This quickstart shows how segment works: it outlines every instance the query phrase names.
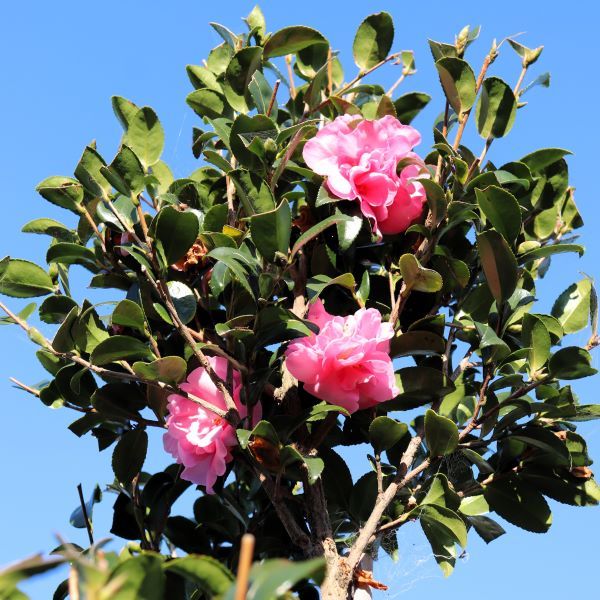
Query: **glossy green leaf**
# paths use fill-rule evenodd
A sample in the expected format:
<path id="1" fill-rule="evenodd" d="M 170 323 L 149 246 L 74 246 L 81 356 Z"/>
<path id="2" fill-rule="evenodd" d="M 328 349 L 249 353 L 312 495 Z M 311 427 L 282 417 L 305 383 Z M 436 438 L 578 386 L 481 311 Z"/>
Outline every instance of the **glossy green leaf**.
<path id="1" fill-rule="evenodd" d="M 392 16 L 386 12 L 380 12 L 368 16 L 360 25 L 355 35 L 353 46 L 353 54 L 355 62 L 362 70 L 366 70 L 374 66 L 386 58 L 389 53 L 393 43 L 394 35 L 394 26 Z"/>
<path id="2" fill-rule="evenodd" d="M 112 324 L 135 329 L 139 332 L 143 334 L 146 332 L 146 325 L 144 313 L 141 307 L 138 303 L 125 299 L 118 303 L 113 312 L 111 319 Z"/>
<path id="3" fill-rule="evenodd" d="M 393 447 L 408 431 L 408 426 L 404 423 L 399 422 L 386 416 L 382 416 L 374 418 L 369 427 L 369 440 L 378 454 Z"/>
<path id="4" fill-rule="evenodd" d="M 146 344 L 132 337 L 119 335 L 112 336 L 100 343 L 93 351 L 90 358 L 92 363 L 96 365 L 102 365 L 121 360 L 131 360 L 135 359 L 146 360 L 153 360 L 155 357 Z"/>
<path id="5" fill-rule="evenodd" d="M 483 138 L 499 138 L 504 136 L 511 130 L 515 120 L 517 109 L 517 99 L 510 86 L 498 77 L 489 77 L 483 81 L 475 115 L 478 131 Z"/>
<path id="6" fill-rule="evenodd" d="M 477 201 L 482 212 L 490 223 L 506 240 L 510 245 L 514 244 L 521 231 L 522 221 L 521 210 L 515 197 L 509 192 L 503 188 L 495 186 L 489 186 L 483 190 L 477 189 L 475 190 Z"/>
<path id="7" fill-rule="evenodd" d="M 58 206 L 79 214 L 79 206 L 83 200 L 84 194 L 84 188 L 78 181 L 72 178 L 59 176 L 51 176 L 39 183 L 36 187 L 36 191 L 49 202 Z"/>
<path id="8" fill-rule="evenodd" d="M 207 556 L 190 555 L 165 562 L 163 567 L 166 572 L 177 574 L 197 586 L 204 592 L 210 596 L 214 596 L 224 594 L 230 589 L 234 579 L 233 574 L 220 562 L 214 558 Z"/>
<path id="9" fill-rule="evenodd" d="M 182 258 L 195 242 L 198 237 L 199 231 L 199 223 L 198 219 L 194 213 L 189 211 L 183 212 L 179 211 L 172 207 L 166 205 L 155 218 L 153 225 L 155 240 L 162 250 L 167 264 L 172 265 Z"/>
<path id="10" fill-rule="evenodd" d="M 192 290 L 185 284 L 179 281 L 174 280 L 167 282 L 167 287 L 174 306 L 177 313 L 182 322 L 186 324 L 190 322 L 196 314 L 197 300 Z"/>
<path id="11" fill-rule="evenodd" d="M 55 291 L 53 281 L 46 271 L 34 263 L 21 259 L 13 259 L 6 257 L 0 261 L 0 294 L 20 298 L 27 298 L 47 295 Z"/>
<path id="12" fill-rule="evenodd" d="M 445 57 L 440 59 L 435 63 L 442 86 L 447 99 L 454 111 L 459 114 L 469 110 L 473 106 L 476 96 L 476 85 L 475 76 L 472 69 L 467 62 L 459 58 L 449 57 Z"/>
<path id="13" fill-rule="evenodd" d="M 269 262 L 275 262 L 277 254 L 282 258 L 287 257 L 290 241 L 292 221 L 291 220 L 291 212 L 288 201 L 284 199 L 278 207 L 272 211 L 266 212 L 252 216 L 250 220 L 250 232 L 252 240 L 263 257 Z"/>
<path id="14" fill-rule="evenodd" d="M 592 360 L 590 353 L 583 349 L 575 346 L 560 348 L 551 358 L 548 367 L 551 376 L 559 379 L 563 379 L 567 380 L 583 378 L 596 374 L 597 370 L 591 366 Z"/>
<path id="15" fill-rule="evenodd" d="M 552 316 L 558 319 L 562 326 L 565 334 L 575 333 L 586 327 L 589 321 L 590 301 L 592 284 L 590 280 L 586 278 L 572 285 L 563 292 L 557 299 L 552 308 Z"/>
<path id="16" fill-rule="evenodd" d="M 484 489 L 484 495 L 491 509 L 511 523 L 523 529 L 536 533 L 545 533 L 550 527 L 552 520 L 550 508 L 541 494 L 531 485 L 514 476 L 499 478 L 486 485 Z"/>
<path id="17" fill-rule="evenodd" d="M 290 26 L 277 31 L 268 38 L 264 46 L 264 50 L 263 54 L 264 58 L 271 58 L 295 53 L 307 47 L 317 43 L 322 43 L 327 41 L 321 33 L 309 27 L 301 26 Z"/>
<path id="18" fill-rule="evenodd" d="M 502 235 L 495 231 L 490 230 L 477 235 L 477 242 L 481 263 L 489 289 L 496 300 L 499 304 L 507 300 L 514 293 L 518 279 L 517 264 L 513 253 Z"/>
<path id="19" fill-rule="evenodd" d="M 423 292 L 427 292 L 431 293 L 439 291 L 443 285 L 443 281 L 441 275 L 436 271 L 422 267 L 415 256 L 412 254 L 405 254 L 400 257 L 399 267 L 404 281 L 408 289 Z"/>
<path id="20" fill-rule="evenodd" d="M 123 139 L 124 143 L 132 149 L 146 168 L 156 163 L 160 158 L 164 145 L 164 130 L 155 112 L 151 108 L 146 106 L 138 110 L 129 121 L 127 130 Z"/>
<path id="21" fill-rule="evenodd" d="M 454 422 L 432 410 L 427 410 L 425 417 L 425 437 L 428 448 L 432 457 L 450 454 L 455 450 L 458 444 L 458 428 Z"/>
<path id="22" fill-rule="evenodd" d="M 178 356 L 167 356 L 156 360 L 150 363 L 136 362 L 132 365 L 134 372 L 143 379 L 154 381 L 161 381 L 170 384 L 178 384 L 186 378 L 187 365 L 184 359 Z"/>

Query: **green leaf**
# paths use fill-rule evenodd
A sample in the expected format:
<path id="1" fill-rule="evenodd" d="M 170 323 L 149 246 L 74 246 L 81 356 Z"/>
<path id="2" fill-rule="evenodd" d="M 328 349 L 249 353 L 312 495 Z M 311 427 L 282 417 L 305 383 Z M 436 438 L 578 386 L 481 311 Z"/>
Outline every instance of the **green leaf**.
<path id="1" fill-rule="evenodd" d="M 443 375 L 440 370 L 424 366 L 402 368 L 396 374 L 396 384 L 401 392 L 397 397 L 383 405 L 389 410 L 406 410 L 426 404 L 443 397 L 455 389 L 453 382 Z"/>
<path id="2" fill-rule="evenodd" d="M 456 448 L 458 444 L 458 428 L 454 422 L 430 409 L 425 413 L 425 437 L 428 448 L 432 457 L 448 455 L 452 453 Z"/>
<path id="3" fill-rule="evenodd" d="M 0 261 L 0 294 L 20 298 L 27 298 L 31 297 L 44 296 L 54 292 L 55 288 L 52 280 L 48 273 L 36 264 L 32 262 L 21 259 L 13 259 L 6 257 Z"/>
<path id="4" fill-rule="evenodd" d="M 170 384 L 177 384 L 181 382 L 186 378 L 187 368 L 187 364 L 184 359 L 178 356 L 167 356 L 156 360 L 150 363 L 136 362 L 131 366 L 136 374 L 144 379 L 154 381 L 161 381 Z"/>
<path id="5" fill-rule="evenodd" d="M 526 68 L 533 64 L 537 61 L 543 50 L 544 46 L 541 46 L 534 49 L 531 49 L 519 43 L 514 40 L 509 38 L 508 41 L 512 47 L 522 59 L 522 66 Z"/>
<path id="6" fill-rule="evenodd" d="M 269 262 L 274 262 L 278 253 L 282 258 L 287 257 L 289 249 L 291 230 L 291 212 L 288 201 L 285 198 L 276 209 L 252 216 L 250 222 L 250 233 L 253 241 L 261 255 Z"/>
<path id="7" fill-rule="evenodd" d="M 125 299 L 118 303 L 113 312 L 111 319 L 112 324 L 115 325 L 132 328 L 143 334 L 146 332 L 146 325 L 144 313 L 141 307 L 138 303 Z"/>
<path id="8" fill-rule="evenodd" d="M 600 404 L 596 404 L 592 405 L 578 405 L 574 407 L 576 412 L 575 416 L 571 416 L 564 418 L 569 421 L 580 422 L 589 421 L 593 420 L 600 419 Z"/>
<path id="9" fill-rule="evenodd" d="M 583 480 L 578 480 L 572 477 L 564 477 L 542 473 L 524 471 L 522 475 L 523 480 L 528 482 L 544 495 L 562 503 L 574 506 L 597 506 L 600 502 L 600 488 L 594 479 Z"/>
<path id="10" fill-rule="evenodd" d="M 477 245 L 482 266 L 488 286 L 496 301 L 500 304 L 505 301 L 512 295 L 516 288 L 518 280 L 517 264 L 513 253 L 502 235 L 495 231 L 490 230 L 477 235 Z"/>
<path id="11" fill-rule="evenodd" d="M 144 429 L 136 429 L 123 434 L 114 449 L 112 457 L 112 467 L 116 478 L 123 485 L 128 486 L 136 475 L 141 471 L 146 457 L 148 442 L 148 435 Z"/>
<path id="12" fill-rule="evenodd" d="M 253 75 L 260 65 L 262 56 L 262 48 L 255 46 L 250 46 L 238 50 L 231 59 L 226 69 L 224 91 L 226 97 L 231 106 L 236 110 L 245 112 L 249 109 L 248 102 L 251 98 L 248 88 Z"/>
<path id="13" fill-rule="evenodd" d="M 92 363 L 96 365 L 102 365 L 121 360 L 130 360 L 134 359 L 147 360 L 153 360 L 155 357 L 146 344 L 134 338 L 121 335 L 117 335 L 108 338 L 96 346 L 90 357 Z"/>
<path id="14" fill-rule="evenodd" d="M 510 245 L 514 244 L 521 231 L 522 221 L 521 214 L 521 210 L 515 197 L 509 192 L 501 187 L 493 186 L 489 186 L 483 190 L 477 189 L 475 191 L 477 201 L 482 212 L 490 223 L 506 240 Z"/>
<path id="15" fill-rule="evenodd" d="M 457 493 L 454 491 L 449 483 L 448 478 L 443 473 L 437 473 L 434 477 L 432 482 L 426 495 L 419 503 L 420 506 L 431 504 L 445 507 L 454 511 L 458 509 L 461 504 L 461 500 Z"/>
<path id="16" fill-rule="evenodd" d="M 511 476 L 496 479 L 484 487 L 484 495 L 491 509 L 511 523 L 523 529 L 536 533 L 545 533 L 550 527 L 552 520 L 550 508 L 542 495 L 533 487 L 515 476 Z"/>
<path id="17" fill-rule="evenodd" d="M 325 574 L 325 560 L 320 557 L 302 561 L 290 561 L 282 559 L 275 559 L 267 560 L 261 563 L 255 563 L 250 573 L 250 584 L 247 596 L 248 600 L 273 600 L 277 598 L 284 598 L 288 596 L 291 589 L 303 580 L 313 579 L 321 583 Z M 235 586 L 232 586 L 223 600 L 235 600 Z"/>
<path id="18" fill-rule="evenodd" d="M 433 504 L 427 504 L 417 509 L 421 522 L 425 521 L 445 529 L 461 547 L 465 548 L 467 543 L 467 532 L 465 524 L 458 514 L 446 507 Z"/>
<path id="19" fill-rule="evenodd" d="M 253 297 L 255 297 L 248 279 L 248 275 L 244 266 L 242 265 L 246 264 L 246 257 L 234 248 L 223 247 L 221 246 L 212 250 L 207 256 L 225 264 L 238 283 Z"/>
<path id="20" fill-rule="evenodd" d="M 431 212 L 433 222 L 438 226 L 446 216 L 447 212 L 447 203 L 444 191 L 437 183 L 430 179 L 422 178 L 419 181 L 426 191 L 428 204 Z"/>
<path id="21" fill-rule="evenodd" d="M 504 136 L 511 130 L 515 120 L 517 109 L 517 98 L 509 85 L 499 78 L 495 77 L 489 77 L 483 82 L 475 117 L 478 131 L 483 138 L 499 138 Z"/>
<path id="22" fill-rule="evenodd" d="M 79 205 L 83 202 L 84 192 L 83 186 L 76 180 L 72 178 L 59 176 L 52 176 L 39 183 L 36 187 L 36 191 L 48 201 L 62 208 L 68 209 L 79 215 L 80 210 Z"/>
<path id="23" fill-rule="evenodd" d="M 95 273 L 99 270 L 94 252 L 90 249 L 84 246 L 78 244 L 65 242 L 59 242 L 49 247 L 46 256 L 47 263 L 59 263 L 65 265 L 77 264 L 82 266 Z"/>
<path id="24" fill-rule="evenodd" d="M 139 110 L 138 106 L 129 100 L 119 96 L 113 96 L 111 99 L 113 110 L 122 126 L 125 131 L 128 129 L 130 123 Z"/>
<path id="25" fill-rule="evenodd" d="M 459 58 L 451 57 L 445 57 L 440 59 L 435 63 L 443 90 L 451 106 L 458 115 L 468 110 L 473 106 L 476 96 L 476 83 L 473 71 L 467 62 Z"/>
<path id="26" fill-rule="evenodd" d="M 55 295 L 45 299 L 40 306 L 39 310 L 40 320 L 46 323 L 53 324 L 58 324 L 62 323 L 68 314 L 77 304 L 72 298 L 62 295 Z"/>
<path id="27" fill-rule="evenodd" d="M 227 103 L 224 95 L 219 92 L 206 88 L 192 91 L 186 98 L 186 102 L 194 111 L 197 115 L 210 119 L 216 119 L 220 117 L 232 117 L 232 111 Z"/>
<path id="28" fill-rule="evenodd" d="M 394 37 L 394 27 L 393 20 L 390 14 L 386 12 L 380 12 L 368 16 L 360 25 L 355 35 L 353 46 L 353 54 L 355 62 L 360 69 L 366 70 L 371 68 L 386 58 L 392 46 Z"/>
<path id="29" fill-rule="evenodd" d="M 397 443 L 408 431 L 408 426 L 404 423 L 399 422 L 386 416 L 381 416 L 375 418 L 371 423 L 369 427 L 369 439 L 375 450 L 378 454 L 389 449 Z"/>
<path id="30" fill-rule="evenodd" d="M 225 594 L 234 581 L 234 576 L 222 563 L 212 557 L 206 556 L 191 555 L 185 557 L 173 559 L 162 564 L 165 572 L 170 572 L 180 576 L 197 586 L 204 592 L 210 596 L 214 596 Z"/>
<path id="31" fill-rule="evenodd" d="M 107 197 L 112 190 L 111 185 L 103 175 L 101 171 L 102 167 L 106 167 L 106 163 L 95 148 L 95 145 L 90 145 L 85 148 L 78 164 L 75 170 L 75 176 L 81 182 L 88 193 L 95 197 Z"/>
<path id="32" fill-rule="evenodd" d="M 571 463 L 570 453 L 565 444 L 551 431 L 538 426 L 533 425 L 522 428 L 511 434 L 510 439 L 519 441 L 532 447 L 540 450 L 551 457 L 552 463 L 557 466 L 569 467 Z"/>
<path id="33" fill-rule="evenodd" d="M 231 149 L 241 166 L 246 167 L 251 170 L 256 170 L 261 168 L 261 161 L 259 157 L 247 148 L 254 138 L 275 138 L 277 134 L 277 128 L 272 119 L 261 114 L 252 116 L 241 114 L 235 120 L 231 128 L 230 143 Z"/>
<path id="34" fill-rule="evenodd" d="M 337 213 L 324 219 L 309 229 L 300 236 L 295 243 L 291 251 L 291 258 L 292 260 L 299 250 L 308 242 L 316 237 L 328 228 L 333 225 L 351 220 L 352 218 L 342 213 Z"/>
<path id="35" fill-rule="evenodd" d="M 551 376 L 555 378 L 569 380 L 582 378 L 596 374 L 597 370 L 591 367 L 592 358 L 589 352 L 579 347 L 572 346 L 559 349 L 551 358 L 548 367 Z"/>
<path id="36" fill-rule="evenodd" d="M 303 26 L 290 26 L 277 31 L 268 38 L 264 46 L 263 55 L 265 59 L 281 56 L 288 54 L 293 54 L 316 43 L 328 42 L 321 33 L 311 28 Z"/>
<path id="37" fill-rule="evenodd" d="M 24 225 L 21 231 L 27 233 L 43 234 L 48 235 L 62 241 L 72 242 L 76 238 L 76 234 L 61 223 L 52 219 L 46 218 L 39 218 L 31 221 Z"/>
<path id="38" fill-rule="evenodd" d="M 126 196 L 135 195 L 139 194 L 143 189 L 145 185 L 145 178 L 144 169 L 139 159 L 132 149 L 125 145 L 122 145 L 112 162 L 108 167 L 101 167 L 101 173 L 111 184 L 117 191 Z"/>
<path id="39" fill-rule="evenodd" d="M 79 314 L 79 307 L 76 304 L 67 315 L 56 333 L 52 342 L 52 347 L 59 352 L 68 352 L 74 349 L 75 345 L 73 334 L 73 329 Z"/>
<path id="40" fill-rule="evenodd" d="M 426 331 L 408 331 L 394 337 L 391 341 L 390 356 L 394 358 L 402 356 L 408 356 L 429 355 L 434 354 L 441 355 L 445 352 L 446 342 L 442 337 L 434 333 Z"/>
<path id="41" fill-rule="evenodd" d="M 422 267 L 416 257 L 412 254 L 405 254 L 400 257 L 399 265 L 402 277 L 408 289 L 423 292 L 428 292 L 432 293 L 441 290 L 443 286 L 443 281 L 441 275 L 436 271 Z"/>
<path id="42" fill-rule="evenodd" d="M 272 192 L 266 181 L 257 174 L 244 169 L 237 169 L 229 172 L 229 176 L 235 185 L 238 196 L 247 216 L 270 211 L 275 209 L 275 200 Z"/>
<path id="43" fill-rule="evenodd" d="M 120 600 L 136 600 L 142 598 L 146 600 L 162 600 L 165 596 L 165 576 L 162 570 L 163 557 L 154 553 L 146 552 L 118 563 L 111 573 L 109 580 L 106 585 L 118 590 L 114 596 Z"/>
<path id="44" fill-rule="evenodd" d="M 544 148 L 529 154 L 520 159 L 520 162 L 525 163 L 532 173 L 540 173 L 549 166 L 559 160 L 566 155 L 572 154 L 570 151 L 558 148 Z"/>
<path id="45" fill-rule="evenodd" d="M 550 355 L 551 343 L 550 335 L 543 321 L 529 314 L 526 314 L 523 323 L 523 328 L 527 333 L 525 342 L 525 345 L 530 347 L 528 358 L 528 368 L 531 375 L 541 369 L 546 363 Z"/>
<path id="46" fill-rule="evenodd" d="M 158 213 L 152 225 L 154 236 L 156 241 L 160 246 L 164 255 L 167 265 L 172 265 L 185 256 L 187 252 L 195 242 L 198 237 L 199 231 L 199 222 L 197 216 L 192 212 L 181 212 L 170 206 L 166 206 Z"/>
<path id="47" fill-rule="evenodd" d="M 375 504 L 377 497 L 377 478 L 376 473 L 371 471 L 359 478 L 353 487 L 349 502 L 349 512 L 356 521 L 360 523 L 365 522 L 369 517 Z"/>
<path id="48" fill-rule="evenodd" d="M 553 305 L 551 315 L 558 319 L 562 326 L 565 334 L 575 333 L 585 328 L 589 322 L 590 301 L 592 284 L 591 280 L 586 278 L 572 285 L 561 294 Z"/>
<path id="49" fill-rule="evenodd" d="M 524 253 L 523 255 L 519 256 L 519 261 L 521 264 L 525 264 L 529 262 L 557 254 L 574 252 L 581 256 L 584 254 L 585 250 L 583 246 L 576 244 L 553 244 L 545 246 L 539 247 Z"/>
<path id="50" fill-rule="evenodd" d="M 486 516 L 468 516 L 467 520 L 473 527 L 478 534 L 484 541 L 487 544 L 505 534 L 507 532 L 497 522 Z"/>
<path id="51" fill-rule="evenodd" d="M 146 106 L 138 110 L 129 121 L 127 130 L 122 141 L 132 149 L 146 168 L 156 163 L 160 158 L 164 145 L 164 130 L 156 114 L 152 108 Z"/>
<path id="52" fill-rule="evenodd" d="M 431 98 L 428 94 L 421 92 L 411 92 L 401 96 L 393 102 L 394 104 L 398 120 L 404 124 L 410 124 L 416 117 L 430 102 Z"/>
<path id="53" fill-rule="evenodd" d="M 186 285 L 179 281 L 173 280 L 167 282 L 167 287 L 177 313 L 182 322 L 186 324 L 192 320 L 196 313 L 197 302 L 193 291 Z"/>

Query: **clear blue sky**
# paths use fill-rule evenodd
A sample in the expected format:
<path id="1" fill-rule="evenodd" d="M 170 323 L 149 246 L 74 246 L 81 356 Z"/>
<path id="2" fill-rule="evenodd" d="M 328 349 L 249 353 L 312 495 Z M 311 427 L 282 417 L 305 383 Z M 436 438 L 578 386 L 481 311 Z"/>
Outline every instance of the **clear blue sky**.
<path id="1" fill-rule="evenodd" d="M 167 132 L 165 158 L 180 177 L 198 166 L 190 151 L 191 127 L 199 121 L 183 102 L 190 88 L 184 69 L 187 63 L 198 63 L 219 40 L 207 22 L 217 21 L 237 29 L 254 3 L 239 0 L 209 1 L 105 0 L 101 1 L 4 2 L 0 27 L 0 61 L 3 92 L 0 96 L 2 127 L 0 154 L 3 211 L 0 223 L 0 256 L 10 254 L 44 263 L 45 240 L 19 233 L 21 225 L 35 217 L 63 217 L 33 191 L 36 184 L 48 175 L 71 175 L 84 146 L 95 138 L 104 157 L 113 156 L 121 131 L 112 113 L 109 97 L 115 93 L 155 108 Z M 600 210 L 598 206 L 597 111 L 598 83 L 594 53 L 600 14 L 596 1 L 572 2 L 569 7 L 543 1 L 464 2 L 330 2 L 311 0 L 288 2 L 269 0 L 261 3 L 271 32 L 288 24 L 307 24 L 322 30 L 345 60 L 348 76 L 354 73 L 350 49 L 355 28 L 366 14 L 384 9 L 394 14 L 397 27 L 395 49 L 414 49 L 418 71 L 399 91 L 421 90 L 434 95 L 434 101 L 414 124 L 423 131 L 423 151 L 431 142 L 431 123 L 442 107 L 442 97 L 426 44 L 427 37 L 448 42 L 464 24 L 482 25 L 482 38 L 469 56 L 477 66 L 491 40 L 524 31 L 523 44 L 547 46 L 533 74 L 552 71 L 551 89 L 538 88 L 527 94 L 530 105 L 519 112 L 515 128 L 506 139 L 495 143 L 489 157 L 499 164 L 545 146 L 567 147 L 576 153 L 569 161 L 578 204 L 587 224 L 583 240 L 588 252 L 582 260 L 563 255 L 556 258 L 551 282 L 543 282 L 538 291 L 546 310 L 562 290 L 579 277 L 580 270 L 600 277 Z M 0 396 L 3 416 L 0 437 L 2 488 L 0 500 L 0 565 L 39 551 L 48 551 L 55 543 L 53 532 L 85 545 L 85 531 L 72 529 L 67 520 L 77 501 L 76 484 L 81 481 L 88 493 L 95 483 L 112 481 L 109 454 L 98 454 L 94 438 L 78 439 L 65 428 L 74 416 L 65 410 L 53 412 L 9 385 L 11 375 L 31 384 L 45 377 L 33 358 L 33 347 L 15 327 L 1 329 Z M 554 525 L 546 536 L 528 535 L 507 524 L 508 534 L 487 547 L 474 534 L 470 536 L 468 559 L 460 561 L 452 578 L 443 581 L 416 526 L 401 533 L 401 560 L 397 567 L 385 562 L 376 575 L 392 587 L 386 598 L 404 598 L 417 591 L 425 598 L 485 595 L 486 600 L 538 598 L 559 599 L 589 592 L 597 575 L 600 510 L 571 508 L 553 503 Z M 491 71 L 515 83 L 520 62 L 507 46 Z M 26 587 L 34 599 L 49 598 L 60 577 L 51 574 Z M 94 512 L 98 539 L 110 529 L 112 494 Z M 599 378 L 576 383 L 575 388 L 585 403 L 596 402 Z M 600 460 L 600 423 L 582 426 L 593 454 Z M 158 435 L 152 436 L 150 465 L 160 469 L 167 464 Z M 466 139 L 478 153 L 483 142 L 471 133 Z M 585 344 L 586 332 L 573 336 L 573 343 Z M 391 84 L 395 74 L 389 70 L 381 75 Z"/>

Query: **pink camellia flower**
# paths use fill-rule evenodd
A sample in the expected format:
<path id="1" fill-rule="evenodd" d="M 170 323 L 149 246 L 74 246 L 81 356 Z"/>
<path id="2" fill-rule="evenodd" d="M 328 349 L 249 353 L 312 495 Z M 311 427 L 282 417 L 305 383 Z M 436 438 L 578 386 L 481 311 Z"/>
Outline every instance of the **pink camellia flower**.
<path id="1" fill-rule="evenodd" d="M 181 474 L 182 479 L 205 486 L 207 493 L 213 493 L 213 487 L 218 477 L 225 473 L 227 463 L 232 459 L 231 449 L 238 444 L 235 429 L 224 419 L 212 413 L 193 401 L 177 394 L 171 394 L 168 398 L 168 409 L 170 415 L 167 420 L 167 430 L 163 439 L 164 447 L 184 468 Z M 197 368 L 188 375 L 187 382 L 180 385 L 181 389 L 227 411 L 224 398 L 203 368 Z M 241 379 L 238 371 L 233 371 L 233 397 L 241 418 L 247 416 L 247 410 L 240 400 Z M 227 373 L 227 359 L 220 357 L 208 357 L 213 369 L 221 378 L 226 379 Z M 253 411 L 253 423 L 260 419 L 261 409 L 257 404 Z"/>
<path id="2" fill-rule="evenodd" d="M 286 365 L 291 374 L 304 384 L 304 389 L 318 398 L 342 407 L 352 413 L 391 399 L 399 393 L 395 380 L 393 366 L 389 355 L 390 341 L 394 334 L 392 324 L 382 323 L 381 314 L 375 309 L 359 309 L 355 314 L 345 317 L 335 316 L 328 314 L 319 298 L 310 308 L 307 318 L 320 328 L 320 332 L 294 341 L 286 349 Z"/>
<path id="3" fill-rule="evenodd" d="M 359 200 L 362 213 L 371 221 L 374 232 L 378 235 L 403 233 L 421 214 L 426 197 L 424 188 L 416 179 L 429 175 L 424 163 L 412 150 L 422 139 L 417 130 L 388 115 L 376 120 L 365 120 L 356 115 L 342 115 L 323 128 L 304 145 L 303 156 L 306 163 L 313 171 L 327 178 L 326 185 L 332 194 L 342 199 Z M 403 165 L 398 172 L 397 166 L 402 161 Z"/>

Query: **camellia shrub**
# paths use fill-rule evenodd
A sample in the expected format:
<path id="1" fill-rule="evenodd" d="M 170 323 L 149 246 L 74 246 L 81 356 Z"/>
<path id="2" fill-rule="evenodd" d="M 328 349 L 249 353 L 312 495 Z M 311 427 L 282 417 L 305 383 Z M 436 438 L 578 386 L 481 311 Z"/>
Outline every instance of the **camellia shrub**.
<path id="1" fill-rule="evenodd" d="M 98 599 L 313 598 L 341 599 L 371 595 L 371 588 L 386 588 L 369 565 L 383 551 L 396 555 L 396 530 L 420 525 L 444 574 L 450 575 L 470 533 L 490 542 L 505 532 L 493 514 L 525 530 L 543 534 L 552 524 L 547 497 L 573 506 L 596 505 L 600 498 L 577 422 L 600 417 L 600 407 L 580 403 L 567 382 L 595 374 L 588 351 L 597 344 L 597 299 L 589 277 L 570 283 L 547 315 L 536 311 L 536 280 L 547 275 L 553 254 L 582 251 L 573 232 L 583 225 L 568 177 L 567 150 L 544 147 L 499 166 L 487 159 L 494 141 L 507 135 L 526 108 L 522 98 L 532 85 L 549 83 L 547 74 L 526 85 L 527 74 L 542 53 L 511 39 L 493 43 L 481 66 L 471 66 L 465 57 L 479 30 L 464 28 L 451 43 L 429 42 L 441 86 L 433 137 L 410 124 L 431 97 L 419 91 L 396 95 L 398 85 L 415 71 L 412 52 L 395 51 L 393 19 L 385 12 L 366 17 L 354 35 L 354 75 L 345 76 L 339 57 L 319 31 L 298 25 L 267 34 L 263 13 L 255 7 L 242 34 L 211 24 L 223 39 L 202 64 L 186 67 L 193 88 L 186 101 L 198 117 L 191 145 L 200 167 L 184 179 L 176 179 L 161 158 L 165 134 L 153 109 L 116 96 L 112 106 L 125 131 L 116 157 L 106 160 L 93 143 L 85 148 L 72 176 L 50 176 L 37 186 L 41 197 L 65 211 L 64 223 L 44 217 L 26 224 L 22 231 L 50 236 L 46 268 L 11 256 L 0 261 L 0 293 L 18 298 L 45 297 L 40 304 L 12 310 L 1 303 L 5 323 L 20 326 L 38 347 L 36 357 L 49 375 L 45 384 L 15 383 L 49 407 L 73 411 L 72 434 L 94 436 L 115 471 L 103 494 L 114 499 L 111 535 L 128 540 L 119 553 L 94 542 L 91 519 L 99 488 L 73 513 L 72 524 L 89 530 L 90 548 L 62 542 L 50 558 L 34 557 L 0 574 L 1 598 L 23 598 L 16 586 L 30 576 L 68 562 L 70 575 L 53 597 Z M 144 467 L 151 427 L 163 431 L 164 471 L 149 474 Z M 501 52 L 522 67 L 514 86 L 491 74 Z M 71 265 L 83 267 L 90 275 L 88 300 L 68 283 Z M 376 70 L 395 68 L 400 79 L 388 91 L 373 81 Z M 478 131 L 484 148 L 479 155 L 461 143 L 466 128 Z M 347 465 L 348 446 L 365 456 L 365 474 Z M 592 332 L 586 349 L 572 345 L 568 336 L 589 326 Z M 48 338 L 27 321 L 36 310 L 43 323 L 57 326 Z M 181 516 L 173 506 L 183 494 L 194 511 Z M 96 289 L 110 290 L 113 302 L 93 303 Z"/>

